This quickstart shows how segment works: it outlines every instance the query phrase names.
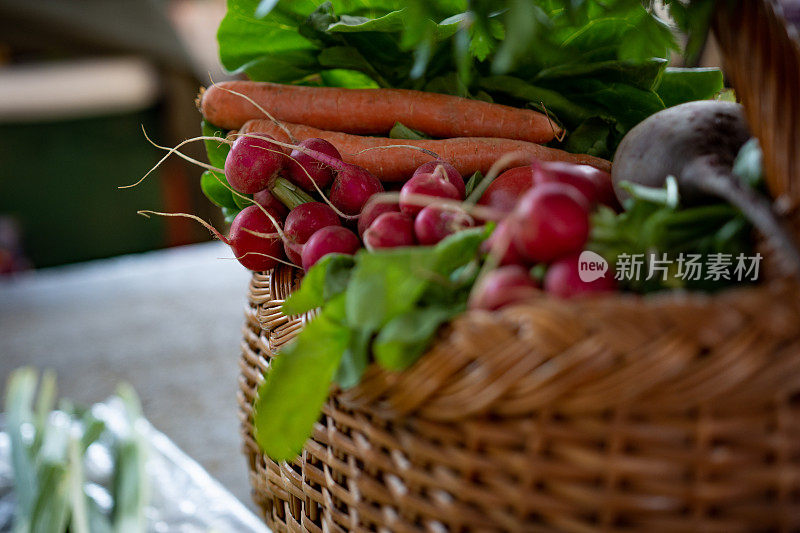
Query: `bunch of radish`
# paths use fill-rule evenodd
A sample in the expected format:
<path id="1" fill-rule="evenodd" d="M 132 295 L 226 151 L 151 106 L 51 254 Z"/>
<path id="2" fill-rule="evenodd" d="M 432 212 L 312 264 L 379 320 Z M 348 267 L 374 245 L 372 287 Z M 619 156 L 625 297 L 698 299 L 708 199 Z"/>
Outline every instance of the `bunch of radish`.
<path id="1" fill-rule="evenodd" d="M 443 161 L 432 161 L 421 165 L 401 189 L 399 202 L 384 201 L 372 197 L 384 191 L 381 181 L 363 168 L 343 162 L 338 150 L 326 140 L 313 138 L 300 142 L 292 152 L 266 135 L 240 136 L 233 144 L 225 163 L 225 175 L 231 187 L 239 193 L 252 194 L 255 204 L 244 209 L 234 219 L 227 241 L 242 264 L 252 270 L 267 270 L 286 260 L 307 270 L 327 253 L 353 254 L 365 244 L 368 249 L 435 244 L 448 235 L 474 224 L 474 220 L 458 207 L 433 205 L 437 198 L 445 198 L 457 203 L 465 199 L 465 185 L 462 177 L 452 165 Z M 277 198 L 278 178 L 284 178 L 302 191 L 289 202 L 290 212 Z M 320 201 L 315 201 L 311 195 L 318 195 Z"/>
<path id="2" fill-rule="evenodd" d="M 291 151 L 282 143 L 274 142 L 266 135 L 239 136 L 231 147 L 225 162 L 225 175 L 232 189 L 240 193 L 253 195 L 254 205 L 244 208 L 233 220 L 227 241 L 241 264 L 254 271 L 267 270 L 286 260 L 307 269 L 328 253 L 354 254 L 362 245 L 356 234 L 345 226 L 361 209 L 371 195 L 384 191 L 380 181 L 362 168 L 344 163 L 337 149 L 327 141 L 320 139 L 309 139 L 301 142 Z M 283 178 L 300 189 L 290 198 L 277 194 L 275 188 L 280 186 L 278 178 Z M 326 194 L 329 203 L 314 200 L 310 194 Z M 284 198 L 285 205 L 276 196 Z"/>
<path id="3" fill-rule="evenodd" d="M 474 221 L 460 205 L 465 199 L 465 184 L 463 178 L 451 164 L 441 160 L 435 160 L 421 165 L 401 188 L 398 202 L 392 204 L 373 200 L 367 204 L 360 221 L 359 228 L 367 248 L 372 250 L 382 248 L 419 245 L 434 245 L 449 235 L 474 225 Z M 445 205 L 441 200 L 450 201 Z"/>
<path id="4" fill-rule="evenodd" d="M 507 170 L 491 183 L 479 200 L 479 204 L 489 207 L 504 215 L 497 220 L 498 226 L 484 246 L 498 267 L 479 279 L 470 299 L 470 307 L 492 310 L 530 298 L 540 289 L 563 298 L 616 289 L 613 275 L 609 273 L 591 282 L 584 282 L 579 275 L 578 257 L 585 247 L 590 231 L 590 213 L 600 203 L 616 208 L 617 202 L 610 177 L 607 173 L 589 166 L 558 162 L 535 162 L 530 165 Z M 530 269 L 538 265 L 546 265 L 544 277 L 540 280 L 531 276 Z"/>
<path id="5" fill-rule="evenodd" d="M 224 239 L 244 266 L 257 271 L 272 269 L 282 262 L 302 266 L 306 271 L 328 253 L 353 254 L 363 246 L 370 250 L 400 247 L 433 245 L 455 232 L 491 221 L 498 225 L 483 248 L 493 269 L 480 277 L 470 300 L 470 307 L 494 310 L 544 291 L 563 297 L 615 289 L 611 275 L 587 283 L 579 279 L 578 258 L 589 237 L 591 211 L 597 204 L 617 205 L 609 174 L 590 166 L 561 162 L 537 162 L 508 170 L 491 182 L 475 206 L 466 201 L 465 180 L 451 163 L 438 159 L 420 165 L 394 196 L 387 196 L 379 179 L 362 167 L 345 162 L 335 146 L 322 138 L 309 138 L 293 146 L 263 134 L 246 134 L 235 139 L 225 162 L 225 175 L 232 189 L 243 194 L 253 194 L 254 205 L 245 208 L 234 218 L 228 238 Z M 546 265 L 546 273 L 541 280 L 531 275 L 531 268 Z"/>

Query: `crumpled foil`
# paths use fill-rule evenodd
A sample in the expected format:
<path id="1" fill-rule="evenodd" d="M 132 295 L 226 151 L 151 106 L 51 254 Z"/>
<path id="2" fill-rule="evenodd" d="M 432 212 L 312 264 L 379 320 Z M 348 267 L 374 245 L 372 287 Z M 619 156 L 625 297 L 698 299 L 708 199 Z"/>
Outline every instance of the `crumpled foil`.
<path id="1" fill-rule="evenodd" d="M 212 477 L 197 463 L 185 454 L 168 438 L 144 420 L 140 420 L 142 433 L 146 436 L 149 446 L 146 465 L 149 488 L 149 502 L 145 509 L 148 532 L 157 533 L 270 533 L 266 525 Z M 110 451 L 101 440 L 90 446 L 86 453 L 85 469 L 87 480 L 86 493 L 106 511 L 111 509 L 112 501 L 108 490 L 112 476 L 112 461 Z M 0 414 L 0 533 L 10 533 L 13 529 L 15 505 L 10 443 L 3 418 Z M 123 408 L 118 399 L 113 399 L 92 407 L 94 414 L 110 425 L 119 422 Z"/>

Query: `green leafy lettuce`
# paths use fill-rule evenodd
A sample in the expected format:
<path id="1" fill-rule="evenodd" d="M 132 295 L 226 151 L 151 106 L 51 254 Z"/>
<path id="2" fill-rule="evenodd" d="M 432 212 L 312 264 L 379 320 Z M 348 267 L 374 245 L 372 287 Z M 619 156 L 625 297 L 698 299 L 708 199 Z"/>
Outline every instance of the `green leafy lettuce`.
<path id="1" fill-rule="evenodd" d="M 431 342 L 440 326 L 465 310 L 469 291 L 477 275 L 479 264 L 479 248 L 491 230 L 477 227 L 454 234 L 433 247 L 410 247 L 374 251 L 361 250 L 355 257 L 332 254 L 325 257 L 308 271 L 299 289 L 286 300 L 282 311 L 288 315 L 298 315 L 320 307 L 319 313 L 273 361 L 264 383 L 260 386 L 254 408 L 255 436 L 262 449 L 275 460 L 290 460 L 299 452 L 317 420 L 332 383 L 346 389 L 357 384 L 373 358 L 383 368 L 402 371 L 418 359 Z"/>
<path id="2" fill-rule="evenodd" d="M 623 135 L 641 120 L 665 107 L 691 100 L 710 98 L 722 89 L 722 76 L 718 70 L 667 69 L 669 54 L 679 49 L 671 28 L 636 0 L 579 0 L 568 2 L 549 0 L 438 0 L 434 1 L 336 0 L 323 3 L 301 0 L 228 0 L 228 12 L 218 31 L 221 62 L 230 72 L 245 73 L 253 80 L 349 87 L 397 87 L 452 94 L 545 111 L 565 127 L 569 135 L 559 143 L 564 149 L 610 158 Z M 676 1 L 673 7 L 684 18 L 685 8 Z"/>

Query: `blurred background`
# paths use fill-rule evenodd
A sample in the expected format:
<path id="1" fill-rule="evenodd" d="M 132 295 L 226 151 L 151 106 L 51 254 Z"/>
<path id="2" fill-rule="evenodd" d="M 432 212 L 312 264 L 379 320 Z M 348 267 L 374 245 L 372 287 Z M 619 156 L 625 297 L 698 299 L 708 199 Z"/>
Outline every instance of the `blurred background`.
<path id="1" fill-rule="evenodd" d="M 38 0 L 34 1 L 0 0 L 0 174 L 0 272 L 6 273 L 30 267 L 39 268 L 207 240 L 210 235 L 196 224 L 177 218 L 148 220 L 135 214 L 138 209 L 188 212 L 211 218 L 220 210 L 212 210 L 197 185 L 200 169 L 173 157 L 143 184 L 130 190 L 116 188 L 137 181 L 162 155 L 143 138 L 142 127 L 158 143 L 171 146 L 183 139 L 198 135 L 200 116 L 193 103 L 200 85 L 225 78 L 217 58 L 215 31 L 225 11 L 225 0 Z M 202 157 L 202 144 L 186 148 L 189 154 Z"/>
<path id="2" fill-rule="evenodd" d="M 165 153 L 146 142 L 142 127 L 155 142 L 170 146 L 200 134 L 200 115 L 193 102 L 201 86 L 226 78 L 217 59 L 216 29 L 225 12 L 225 0 L 0 0 L 0 355 L 0 414 L 9 372 L 23 364 L 56 370 L 60 396 L 86 404 L 103 400 L 122 382 L 131 383 L 141 396 L 145 416 L 240 499 L 249 504 L 247 470 L 241 452 L 236 398 L 239 344 L 249 274 L 232 257 L 224 245 L 210 241 L 210 233 L 194 222 L 178 218 L 144 218 L 135 212 L 142 209 L 196 214 L 222 228 L 219 210 L 204 198 L 199 186 L 200 169 L 174 156 L 136 188 L 118 189 L 139 180 Z M 205 160 L 202 143 L 185 147 L 189 155 Z"/>

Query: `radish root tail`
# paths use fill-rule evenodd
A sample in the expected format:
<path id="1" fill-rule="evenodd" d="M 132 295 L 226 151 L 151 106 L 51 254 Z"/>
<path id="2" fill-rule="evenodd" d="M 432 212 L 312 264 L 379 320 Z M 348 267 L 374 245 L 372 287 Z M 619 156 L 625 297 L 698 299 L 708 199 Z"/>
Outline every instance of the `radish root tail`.
<path id="1" fill-rule="evenodd" d="M 251 198 L 237 191 L 219 177 L 216 173 L 212 171 L 212 174 L 217 181 L 234 195 L 240 198 L 244 202 L 249 203 L 258 207 L 260 211 L 265 214 L 276 229 L 276 234 L 284 241 L 285 237 L 279 224 L 275 218 L 260 204 L 256 202 Z"/>
<path id="2" fill-rule="evenodd" d="M 242 228 L 243 231 L 250 234 L 260 238 L 271 239 L 280 238 L 280 234 L 276 233 L 266 233 L 260 232 L 246 228 Z"/>
<path id="3" fill-rule="evenodd" d="M 132 188 L 141 184 L 147 177 L 164 163 L 168 159 L 170 155 L 175 154 L 184 159 L 203 168 L 214 171 L 224 173 L 224 170 L 199 161 L 187 156 L 178 150 L 183 145 L 200 140 L 214 140 L 226 143 L 231 143 L 226 139 L 218 137 L 204 136 L 200 136 L 193 138 L 184 140 L 176 146 L 172 148 L 162 146 L 156 143 L 148 136 L 144 126 L 142 126 L 143 133 L 147 141 L 152 145 L 157 148 L 168 151 L 168 153 L 160 160 L 143 176 L 136 183 L 117 187 L 120 189 Z"/>
<path id="4" fill-rule="evenodd" d="M 296 144 L 297 140 L 288 128 L 265 109 L 248 96 L 242 93 L 225 88 L 214 82 L 213 78 L 209 75 L 212 85 L 221 90 L 240 97 L 244 99 L 252 105 L 259 111 L 264 114 L 267 118 L 283 131 L 292 142 Z"/>
<path id="5" fill-rule="evenodd" d="M 485 206 L 477 205 L 466 202 L 427 195 L 419 194 L 403 195 L 403 202 L 412 205 L 424 207 L 434 205 L 443 209 L 461 211 L 479 219 L 493 220 L 502 218 L 507 214 L 496 209 Z M 397 204 L 400 198 L 400 193 L 394 192 L 386 192 L 376 194 L 370 197 L 370 201 L 377 203 Z"/>
<path id="6" fill-rule="evenodd" d="M 285 265 L 296 268 L 302 268 L 302 267 L 293 263 L 271 255 L 259 252 L 247 252 L 240 256 L 236 256 L 232 258 L 220 258 L 223 259 L 233 259 L 240 260 L 248 256 L 253 255 L 257 256 L 266 257 L 274 260 Z"/>
<path id="7" fill-rule="evenodd" d="M 566 136 L 566 131 L 562 128 L 556 128 L 553 124 L 557 125 L 550 115 L 543 101 L 540 101 L 539 103 L 543 110 L 553 133 L 554 137 L 558 142 L 562 142 Z"/>
<path id="8" fill-rule="evenodd" d="M 355 153 L 349 153 L 346 155 L 353 156 L 357 156 L 369 151 L 396 148 L 404 148 L 419 151 L 436 159 L 441 159 L 441 157 L 436 153 L 430 150 L 421 147 L 409 145 L 397 144 L 398 145 L 393 145 L 377 146 L 363 149 Z"/>
<path id="9" fill-rule="evenodd" d="M 150 215 L 154 215 L 166 217 L 179 217 L 191 219 L 201 224 L 207 229 L 217 238 L 226 244 L 230 245 L 228 238 L 221 234 L 214 226 L 197 216 L 184 213 L 169 213 L 146 210 L 140 210 L 136 213 L 146 218 L 150 218 Z"/>

